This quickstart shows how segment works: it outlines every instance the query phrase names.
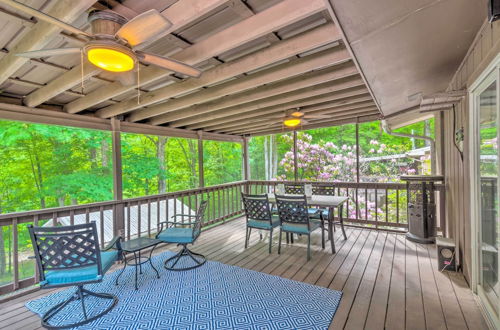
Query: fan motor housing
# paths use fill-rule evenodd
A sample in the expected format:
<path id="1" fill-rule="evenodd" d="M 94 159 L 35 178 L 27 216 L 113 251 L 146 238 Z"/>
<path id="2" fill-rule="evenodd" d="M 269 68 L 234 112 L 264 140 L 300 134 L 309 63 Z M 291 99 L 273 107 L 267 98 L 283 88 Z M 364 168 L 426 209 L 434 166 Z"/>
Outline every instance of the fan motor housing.
<path id="1" fill-rule="evenodd" d="M 91 25 L 93 35 L 97 37 L 105 38 L 114 37 L 115 33 L 129 20 L 117 13 L 113 11 L 103 10 L 105 11 L 94 11 L 90 12 L 88 17 L 88 21 Z"/>

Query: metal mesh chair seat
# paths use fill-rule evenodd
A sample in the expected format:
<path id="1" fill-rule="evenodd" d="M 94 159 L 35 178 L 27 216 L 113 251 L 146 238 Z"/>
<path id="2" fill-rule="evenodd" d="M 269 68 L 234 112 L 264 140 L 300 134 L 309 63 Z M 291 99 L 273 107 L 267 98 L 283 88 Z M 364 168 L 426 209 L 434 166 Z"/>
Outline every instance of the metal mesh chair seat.
<path id="1" fill-rule="evenodd" d="M 321 221 L 319 220 L 310 220 L 309 226 L 309 228 L 307 224 L 295 223 L 284 223 L 281 228 L 285 231 L 293 233 L 302 234 L 308 234 L 313 231 L 321 227 Z"/>

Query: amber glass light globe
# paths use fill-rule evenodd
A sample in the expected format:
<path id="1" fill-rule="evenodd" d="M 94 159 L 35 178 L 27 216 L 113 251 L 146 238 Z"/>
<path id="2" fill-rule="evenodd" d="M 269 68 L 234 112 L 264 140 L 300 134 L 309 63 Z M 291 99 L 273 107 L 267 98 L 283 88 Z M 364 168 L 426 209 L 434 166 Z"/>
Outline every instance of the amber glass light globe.
<path id="1" fill-rule="evenodd" d="M 135 59 L 130 55 L 125 53 L 118 50 L 106 48 L 91 48 L 87 50 L 87 57 L 89 61 L 96 66 L 102 69 L 107 71 L 118 72 L 124 72 L 129 71 L 133 69 L 135 65 Z"/>

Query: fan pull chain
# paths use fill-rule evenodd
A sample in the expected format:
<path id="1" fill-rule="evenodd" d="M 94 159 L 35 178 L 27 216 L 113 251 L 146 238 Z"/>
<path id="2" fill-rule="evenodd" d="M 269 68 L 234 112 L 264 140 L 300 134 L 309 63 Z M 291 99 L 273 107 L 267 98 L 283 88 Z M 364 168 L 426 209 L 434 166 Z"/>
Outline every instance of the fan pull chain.
<path id="1" fill-rule="evenodd" d="M 81 50 L 81 82 L 81 92 L 83 95 L 84 91 L 84 57 L 83 50 Z"/>
<path id="2" fill-rule="evenodd" d="M 138 62 L 137 69 L 137 104 L 140 105 L 140 65 Z"/>

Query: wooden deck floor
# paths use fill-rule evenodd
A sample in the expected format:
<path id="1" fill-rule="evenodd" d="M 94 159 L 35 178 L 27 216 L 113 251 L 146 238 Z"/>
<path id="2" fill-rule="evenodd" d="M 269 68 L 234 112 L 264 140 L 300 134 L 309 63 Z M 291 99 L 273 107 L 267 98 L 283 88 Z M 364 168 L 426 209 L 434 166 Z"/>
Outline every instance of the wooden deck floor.
<path id="1" fill-rule="evenodd" d="M 339 229 L 335 234 L 337 253 L 333 256 L 328 249 L 322 251 L 318 232 L 314 237 L 312 261 L 307 262 L 305 240 L 300 240 L 292 245 L 283 245 L 281 255 L 277 255 L 277 235 L 273 239 L 273 253 L 269 255 L 267 249 L 267 236 L 261 241 L 257 233 L 253 234 L 248 250 L 244 250 L 244 234 L 245 224 L 242 218 L 204 232 L 192 250 L 206 255 L 209 259 L 342 291 L 343 296 L 331 326 L 335 329 L 486 329 L 486 324 L 462 275 L 453 273 L 440 273 L 437 268 L 435 246 L 415 244 L 406 240 L 403 235 L 367 229 L 347 228 L 347 241 L 342 240 Z M 40 328 L 40 319 L 24 307 L 24 303 L 48 293 L 47 291 L 37 291 L 0 305 L 0 329 L 33 329 Z"/>

